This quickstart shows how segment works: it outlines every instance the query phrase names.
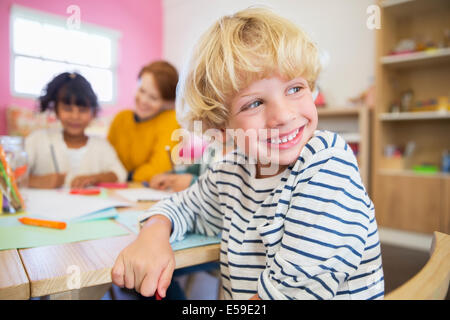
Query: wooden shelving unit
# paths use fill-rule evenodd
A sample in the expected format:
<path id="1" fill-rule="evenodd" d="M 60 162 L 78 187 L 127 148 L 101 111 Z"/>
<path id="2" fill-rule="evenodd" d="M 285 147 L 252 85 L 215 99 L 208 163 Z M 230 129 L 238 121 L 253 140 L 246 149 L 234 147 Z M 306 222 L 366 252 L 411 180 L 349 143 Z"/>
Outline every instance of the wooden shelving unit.
<path id="1" fill-rule="evenodd" d="M 412 170 L 412 166 L 426 163 L 441 167 L 443 150 L 450 150 L 450 111 L 389 113 L 390 104 L 399 99 L 403 91 L 414 90 L 414 100 L 425 100 L 450 95 L 450 47 L 398 55 L 390 55 L 390 52 L 401 39 L 427 37 L 437 42 L 443 38 L 444 30 L 450 28 L 450 0 L 388 0 L 379 2 L 381 10 L 381 28 L 376 35 L 376 92 L 377 100 L 373 118 L 374 136 L 372 153 L 371 188 L 376 211 L 377 221 L 380 226 L 418 232 L 431 233 L 435 231 L 450 233 L 450 174 L 443 173 L 429 174 L 418 174 Z M 403 167 L 397 168 L 390 167 L 393 163 L 384 157 L 384 148 L 388 145 L 405 146 L 409 141 L 414 141 L 416 145 L 415 151 L 407 162 L 402 163 Z"/>
<path id="2" fill-rule="evenodd" d="M 431 111 L 429 112 L 409 112 L 387 113 L 383 113 L 379 114 L 379 120 L 384 121 L 394 121 L 415 120 L 434 120 L 432 119 L 439 120 L 450 119 L 450 112 L 446 111 Z"/>
<path id="3" fill-rule="evenodd" d="M 318 113 L 319 121 L 318 128 L 339 133 L 349 144 L 358 144 L 358 150 L 357 159 L 361 176 L 368 193 L 370 190 L 370 138 L 371 110 L 365 107 L 331 107 L 327 108 L 318 108 Z"/>
<path id="4" fill-rule="evenodd" d="M 435 49 L 427 51 L 423 51 L 396 55 L 390 55 L 381 57 L 380 62 L 384 65 L 391 68 L 415 67 L 420 66 L 430 66 L 436 64 L 440 64 L 444 62 L 450 62 L 450 48 L 444 48 L 440 49 Z"/>

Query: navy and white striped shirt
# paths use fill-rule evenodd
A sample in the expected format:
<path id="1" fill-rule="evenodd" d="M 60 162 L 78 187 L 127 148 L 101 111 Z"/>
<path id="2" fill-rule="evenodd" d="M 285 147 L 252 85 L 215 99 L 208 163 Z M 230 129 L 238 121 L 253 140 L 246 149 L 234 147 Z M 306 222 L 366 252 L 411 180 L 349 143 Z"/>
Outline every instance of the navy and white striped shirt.
<path id="1" fill-rule="evenodd" d="M 354 154 L 346 142 L 337 134 L 326 131 L 317 131 L 303 149 L 297 161 L 278 176 L 262 179 L 255 179 L 255 165 L 249 164 L 246 157 L 238 152 L 230 153 L 221 161 L 214 163 L 190 188 L 156 204 L 146 213 L 145 218 L 155 214 L 165 214 L 172 222 L 171 241 L 181 240 L 188 231 L 209 235 L 222 234 L 220 260 L 224 297 L 228 299 L 248 299 L 256 293 L 263 299 L 378 299 L 384 297 L 384 281 L 379 241 L 374 206 L 363 186 Z"/>

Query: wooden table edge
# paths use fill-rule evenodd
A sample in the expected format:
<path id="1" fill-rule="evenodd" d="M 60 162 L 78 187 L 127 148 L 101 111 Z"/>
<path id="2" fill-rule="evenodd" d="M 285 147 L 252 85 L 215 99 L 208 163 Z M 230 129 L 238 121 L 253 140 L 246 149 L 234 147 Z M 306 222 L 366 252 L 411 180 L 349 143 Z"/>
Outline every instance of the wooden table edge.
<path id="1" fill-rule="evenodd" d="M 0 290 L 0 300 L 29 300 L 31 293 L 31 286 L 29 278 L 22 260 L 19 253 L 17 249 L 9 249 L 0 251 L 1 255 L 11 255 L 10 259 L 14 259 L 14 269 L 19 268 L 18 270 L 14 270 L 14 273 L 17 274 L 21 282 L 17 284 L 12 284 L 9 286 L 2 287 Z M 5 272 L 1 270 L 0 271 Z"/>
<path id="2" fill-rule="evenodd" d="M 195 247 L 174 251 L 176 265 L 174 269 L 179 269 L 210 262 L 219 261 L 220 251 L 220 244 L 212 244 L 208 245 Z M 67 284 L 70 279 L 71 275 L 70 274 L 51 279 L 51 286 L 49 284 L 49 279 L 29 280 L 30 292 L 30 296 L 34 298 L 71 291 Z M 112 283 L 111 274 L 112 267 L 113 266 L 81 273 L 81 283 L 80 288 L 75 288 L 72 290 L 76 290 L 98 286 Z M 58 289 L 54 290 L 48 290 L 49 287 L 55 287 L 60 288 L 66 287 L 69 290 L 62 290 Z"/>

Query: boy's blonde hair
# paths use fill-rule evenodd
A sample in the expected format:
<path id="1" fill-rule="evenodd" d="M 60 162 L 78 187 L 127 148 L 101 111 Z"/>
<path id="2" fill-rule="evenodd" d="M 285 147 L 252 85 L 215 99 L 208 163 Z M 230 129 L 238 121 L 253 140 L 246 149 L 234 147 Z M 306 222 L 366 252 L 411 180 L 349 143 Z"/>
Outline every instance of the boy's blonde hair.
<path id="1" fill-rule="evenodd" d="M 289 80 L 302 75 L 307 81 L 313 91 L 320 68 L 317 48 L 302 30 L 290 21 L 275 14 L 268 9 L 260 8 L 250 8 L 229 16 L 222 17 L 202 36 L 193 54 L 184 79 L 180 82 L 177 100 L 178 108 L 187 108 L 186 112 L 179 120 L 192 129 L 194 120 L 201 120 L 203 132 L 210 128 L 225 129 L 229 116 L 229 105 L 233 97 L 241 90 L 246 88 L 253 82 L 278 73 Z"/>

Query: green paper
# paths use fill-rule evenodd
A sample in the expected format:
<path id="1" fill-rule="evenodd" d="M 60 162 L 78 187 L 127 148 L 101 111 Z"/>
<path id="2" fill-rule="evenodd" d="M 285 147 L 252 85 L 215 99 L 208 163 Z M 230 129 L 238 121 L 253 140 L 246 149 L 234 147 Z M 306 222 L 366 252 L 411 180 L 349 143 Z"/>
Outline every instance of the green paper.
<path id="1" fill-rule="evenodd" d="M 71 223 L 67 224 L 66 229 L 62 230 L 42 227 L 23 225 L 18 222 L 18 225 L 12 218 L 14 217 L 9 217 L 0 224 L 0 250 L 27 248 L 61 244 L 80 241 L 119 236 L 130 233 L 114 221 L 104 219 L 85 222 Z M 17 222 L 17 215 L 15 219 Z"/>

